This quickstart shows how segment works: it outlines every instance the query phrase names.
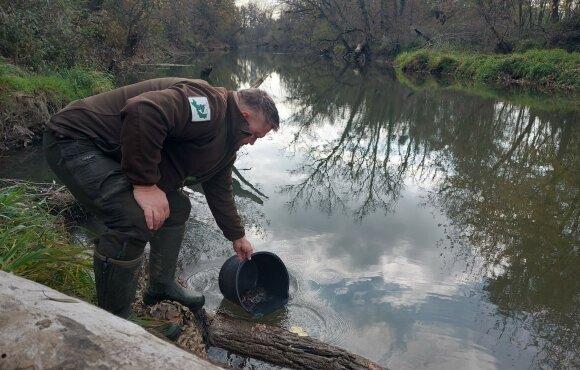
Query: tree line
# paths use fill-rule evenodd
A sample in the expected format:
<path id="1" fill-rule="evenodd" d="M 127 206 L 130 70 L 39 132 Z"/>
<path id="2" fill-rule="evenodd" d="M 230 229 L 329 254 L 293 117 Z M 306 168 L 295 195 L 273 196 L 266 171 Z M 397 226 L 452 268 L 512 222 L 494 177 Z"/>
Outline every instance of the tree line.
<path id="1" fill-rule="evenodd" d="M 233 0 L 26 0 L 0 0 L 0 53 L 17 64 L 41 69 L 45 67 L 70 67 L 81 64 L 111 69 L 125 61 L 145 61 L 166 59 L 178 55 L 218 49 L 231 49 L 237 46 L 236 36 L 241 32 L 240 11 Z"/>
<path id="2" fill-rule="evenodd" d="M 18 64 L 40 68 L 53 66 L 94 65 L 110 69 L 126 61 L 156 61 L 182 55 L 205 51 L 237 49 L 241 47 L 342 56 L 357 60 L 371 56 L 392 56 L 401 51 L 426 46 L 436 46 L 505 53 L 533 48 L 559 47 L 579 51 L 580 0 L 407 0 L 279 0 L 268 5 L 256 1 L 240 6 L 233 0 L 0 0 L 0 54 Z"/>
<path id="3" fill-rule="evenodd" d="M 280 0 L 280 15 L 275 22 L 277 32 L 271 32 L 271 43 L 279 43 L 285 47 L 291 45 L 319 50 L 324 53 L 365 54 L 376 54 L 391 55 L 410 48 L 432 45 L 486 52 L 500 52 L 505 53 L 533 48 L 545 48 L 558 47 L 570 50 L 579 50 L 580 36 L 578 29 L 580 22 L 579 0 L 573 0 L 355 0 Z"/>

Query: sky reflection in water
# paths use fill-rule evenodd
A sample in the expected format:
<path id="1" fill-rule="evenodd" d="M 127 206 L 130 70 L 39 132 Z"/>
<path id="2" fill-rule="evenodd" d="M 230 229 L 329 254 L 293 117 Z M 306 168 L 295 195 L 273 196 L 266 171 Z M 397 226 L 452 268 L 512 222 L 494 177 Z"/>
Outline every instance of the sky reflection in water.
<path id="1" fill-rule="evenodd" d="M 437 148 L 420 127 L 406 128 L 400 117 L 385 117 L 391 124 L 377 128 L 378 136 L 363 130 L 345 134 L 346 127 L 360 123 L 383 124 L 381 112 L 373 118 L 369 101 L 358 101 L 356 96 L 324 112 L 315 112 L 307 100 L 296 99 L 296 90 L 288 90 L 284 77 L 274 71 L 262 85 L 277 101 L 283 121 L 282 129 L 245 151 L 236 164 L 245 177 L 269 197 L 258 212 L 247 201 L 239 208 L 257 223 L 247 232 L 257 250 L 270 250 L 280 255 L 287 265 L 295 283 L 291 289 L 292 300 L 279 326 L 301 325 L 312 335 L 341 346 L 393 368 L 525 369 L 551 364 L 573 364 L 574 342 L 550 352 L 544 349 L 550 346 L 538 331 L 534 312 L 507 311 L 490 302 L 488 281 L 505 272 L 505 266 L 490 257 L 502 249 L 500 244 L 489 245 L 498 250 L 488 254 L 485 246 L 470 245 L 480 235 L 471 230 L 473 224 L 461 224 L 448 218 L 434 198 L 460 176 L 453 177 L 462 166 L 474 166 L 467 155 L 456 162 L 449 152 L 466 144 L 459 137 Z M 497 139 L 497 146 L 509 154 L 519 153 L 513 144 L 523 132 L 540 132 L 547 122 L 508 104 L 511 113 L 505 116 L 505 104 L 456 95 L 452 103 L 463 102 L 475 113 L 491 105 L 491 122 L 509 123 Z M 362 180 L 370 172 L 349 173 L 349 160 L 367 169 L 377 163 L 388 172 L 400 172 L 393 179 L 374 177 L 381 187 Z M 437 115 L 437 109 L 450 109 L 459 116 L 466 107 L 431 107 L 414 115 L 430 122 L 429 114 Z M 428 94 L 417 98 L 411 109 L 420 109 L 417 104 L 431 105 Z M 309 176 L 321 168 L 328 172 L 308 183 Z M 390 80 L 397 93 L 411 93 Z M 519 120 L 526 121 L 534 129 L 521 130 Z M 374 204 L 365 210 L 361 204 L 373 197 Z M 491 157 L 501 166 L 500 152 Z M 479 192 L 475 186 L 459 193 Z M 287 187 L 306 182 L 304 189 Z M 545 318 L 540 318 L 540 327 L 550 324 Z M 356 108 L 367 112 L 352 114 Z M 371 88 L 350 86 L 354 90 Z M 369 190 L 356 188 L 361 184 Z"/>
<path id="2" fill-rule="evenodd" d="M 263 186 L 263 192 L 272 196 L 265 203 L 263 211 L 270 223 L 267 228 L 267 239 L 253 238 L 256 250 L 272 250 L 280 255 L 294 274 L 298 274 L 310 301 L 305 303 L 317 307 L 312 303 L 319 300 L 349 324 L 328 321 L 327 325 L 336 325 L 337 332 L 346 326 L 349 330 L 330 335 L 339 345 L 393 368 L 447 368 L 452 365 L 462 368 L 496 368 L 496 357 L 478 343 L 489 328 L 472 324 L 477 317 L 492 327 L 495 322 L 484 317 L 478 304 L 482 296 L 468 298 L 470 286 L 481 282 L 481 278 L 469 277 L 462 273 L 464 266 L 462 262 L 446 264 L 441 243 L 445 235 L 439 224 L 445 223 L 445 218 L 424 203 L 417 188 L 412 184 L 406 188 L 393 213 L 385 215 L 381 212 L 369 215 L 360 223 L 342 213 L 328 215 L 312 208 L 298 208 L 289 213 L 286 203 L 288 199 L 278 193 L 280 187 L 288 184 L 287 166 L 301 160 L 288 158 L 284 149 L 289 136 L 282 130 L 265 143 L 260 143 L 248 150 L 249 155 L 238 162 L 239 167 L 252 167 L 251 178 Z"/>
<path id="3" fill-rule="evenodd" d="M 389 70 L 356 71 L 330 65 L 307 65 L 288 57 L 258 55 L 247 58 L 217 57 L 183 68 L 145 71 L 132 79 L 171 76 L 195 77 L 201 66 L 214 65 L 213 84 L 231 89 L 247 85 L 258 76 L 271 73 L 262 86 L 275 97 L 283 120 L 282 129 L 242 152 L 236 164 L 242 175 L 266 195 L 265 199 L 240 181 L 245 193 L 236 197 L 256 250 L 272 250 L 284 260 L 291 274 L 291 300 L 286 310 L 262 319 L 284 327 L 302 326 L 310 335 L 345 348 L 394 369 L 514 369 L 579 367 L 580 266 L 579 247 L 580 129 L 578 107 L 562 105 L 561 98 L 538 107 L 511 103 L 514 98 L 484 98 L 448 90 L 413 90 L 395 81 Z M 193 208 L 183 252 L 184 275 L 189 283 L 205 291 L 208 309 L 236 310 L 223 301 L 216 282 L 221 263 L 234 252 L 217 228 L 201 194 L 191 194 Z M 32 151 L 2 159 L 2 177 L 29 178 L 22 171 L 34 172 L 34 180 L 48 181 L 43 159 Z M 254 202 L 263 198 L 263 206 Z"/>

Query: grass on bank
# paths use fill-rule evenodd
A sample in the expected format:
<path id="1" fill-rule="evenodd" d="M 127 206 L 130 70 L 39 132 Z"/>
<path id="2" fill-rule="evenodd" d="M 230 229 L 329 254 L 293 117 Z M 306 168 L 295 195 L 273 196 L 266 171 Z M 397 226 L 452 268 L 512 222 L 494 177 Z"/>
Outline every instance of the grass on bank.
<path id="1" fill-rule="evenodd" d="M 21 93 L 31 95 L 36 95 L 41 93 L 50 98 L 56 104 L 65 104 L 71 101 L 110 90 L 114 87 L 112 76 L 106 73 L 101 72 L 82 67 L 76 67 L 40 75 L 30 73 L 21 68 L 10 64 L 0 63 L 0 95 L 5 95 L 13 93 Z"/>
<path id="2" fill-rule="evenodd" d="M 74 244 L 67 238 L 70 234 L 66 231 L 63 221 L 56 215 L 52 214 L 45 202 L 29 192 L 25 186 L 19 185 L 0 188 L 0 270 L 10 272 L 45 285 L 68 295 L 74 296 L 89 302 L 95 302 L 95 288 L 92 276 L 92 256 L 84 246 Z"/>
<path id="3" fill-rule="evenodd" d="M 477 54 L 458 52 L 448 52 L 433 50 L 422 50 L 402 53 L 395 59 L 395 63 L 403 72 L 421 72 L 436 75 L 443 75 L 480 82 L 504 85 L 523 85 L 536 86 L 551 89 L 557 89 L 580 90 L 580 53 L 572 53 L 558 49 L 548 50 L 531 50 L 521 53 L 502 55 Z"/>
<path id="4" fill-rule="evenodd" d="M 70 102 L 74 100 L 110 90 L 114 87 L 112 76 L 104 73 L 82 67 L 78 67 L 40 74 L 31 73 L 17 66 L 0 61 L 0 150 L 6 150 L 24 147 L 37 140 L 51 116 Z"/>
<path id="5" fill-rule="evenodd" d="M 96 289 L 93 277 L 92 251 L 83 246 L 70 241 L 70 234 L 66 229 L 62 218 L 58 215 L 53 214 L 43 197 L 35 194 L 37 190 L 25 185 L 16 185 L 0 188 L 0 270 L 12 273 L 47 286 L 70 296 L 75 297 L 96 305 Z M 142 311 L 131 315 L 128 319 L 154 333 L 164 333 L 172 327 L 172 322 L 168 320 L 152 317 Z"/>
<path id="6" fill-rule="evenodd" d="M 562 113 L 573 112 L 580 112 L 580 90 L 576 91 L 538 91 L 534 88 L 526 88 L 516 87 L 512 88 L 500 87 L 485 83 L 445 78 L 422 74 L 406 74 L 399 70 L 396 73 L 398 81 L 413 91 L 443 91 L 460 92 L 467 95 L 475 95 L 484 98 L 488 98 L 540 110 L 547 112 L 558 112 Z"/>

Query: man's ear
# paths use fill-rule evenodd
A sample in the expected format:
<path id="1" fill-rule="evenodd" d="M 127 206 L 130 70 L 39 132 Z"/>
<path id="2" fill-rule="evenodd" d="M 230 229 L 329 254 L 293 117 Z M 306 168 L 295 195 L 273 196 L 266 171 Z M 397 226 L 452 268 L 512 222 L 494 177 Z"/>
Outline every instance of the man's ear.
<path id="1" fill-rule="evenodd" d="M 249 119 L 248 118 L 250 115 L 251 114 L 247 111 L 242 111 L 242 115 L 245 119 Z"/>

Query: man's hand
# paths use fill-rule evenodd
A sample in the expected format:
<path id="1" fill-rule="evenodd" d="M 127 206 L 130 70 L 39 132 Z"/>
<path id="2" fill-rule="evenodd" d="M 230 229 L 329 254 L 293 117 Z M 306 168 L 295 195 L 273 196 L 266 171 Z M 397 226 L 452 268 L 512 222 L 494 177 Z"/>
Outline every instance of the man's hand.
<path id="1" fill-rule="evenodd" d="M 241 238 L 233 241 L 233 248 L 237 255 L 240 261 L 244 261 L 244 259 L 246 259 L 251 260 L 251 256 L 253 252 L 253 248 L 250 242 L 244 237 Z"/>
<path id="2" fill-rule="evenodd" d="M 168 201 L 165 193 L 155 185 L 151 186 L 147 186 L 133 185 L 134 190 L 133 191 L 134 197 L 138 204 L 143 209 L 147 226 L 151 230 L 156 230 L 160 228 L 164 222 L 169 216 L 170 213 Z"/>

